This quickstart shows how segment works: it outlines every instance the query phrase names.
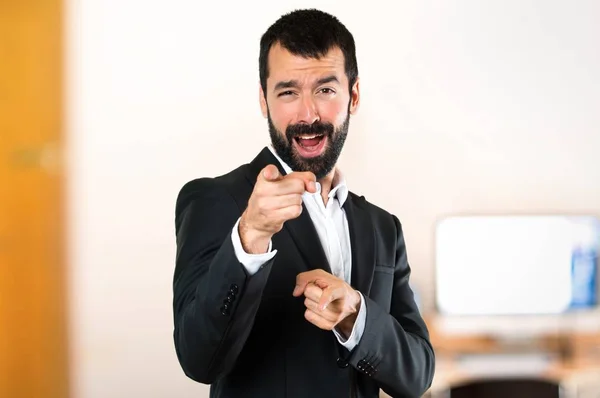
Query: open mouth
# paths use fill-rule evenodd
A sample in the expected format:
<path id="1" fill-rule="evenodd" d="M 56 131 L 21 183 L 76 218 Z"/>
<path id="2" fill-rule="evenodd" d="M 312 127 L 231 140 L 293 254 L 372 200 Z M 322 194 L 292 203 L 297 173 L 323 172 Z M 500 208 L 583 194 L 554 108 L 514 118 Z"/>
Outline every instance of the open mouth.
<path id="1" fill-rule="evenodd" d="M 301 156 L 306 157 L 312 157 L 320 155 L 325 145 L 327 139 L 324 134 L 312 134 L 308 135 L 303 135 L 294 137 L 295 145 L 297 149 Z"/>

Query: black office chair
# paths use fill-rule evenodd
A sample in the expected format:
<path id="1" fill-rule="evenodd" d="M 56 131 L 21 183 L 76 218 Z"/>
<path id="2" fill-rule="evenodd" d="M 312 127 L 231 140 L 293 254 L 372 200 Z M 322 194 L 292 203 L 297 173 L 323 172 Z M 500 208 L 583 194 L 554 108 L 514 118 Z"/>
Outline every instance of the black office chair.
<path id="1" fill-rule="evenodd" d="M 449 398 L 560 398 L 560 386 L 555 382 L 539 379 L 513 378 L 511 379 L 485 379 L 468 382 L 451 388 Z"/>

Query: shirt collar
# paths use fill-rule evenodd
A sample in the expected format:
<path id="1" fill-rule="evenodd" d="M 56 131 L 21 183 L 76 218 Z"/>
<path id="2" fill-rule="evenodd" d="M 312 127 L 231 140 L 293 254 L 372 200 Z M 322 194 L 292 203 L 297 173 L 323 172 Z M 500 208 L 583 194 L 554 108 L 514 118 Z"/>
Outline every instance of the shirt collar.
<path id="1" fill-rule="evenodd" d="M 343 206 L 348 196 L 349 191 L 344 177 L 340 169 L 336 167 L 334 177 L 332 183 L 332 188 L 327 196 L 331 199 L 337 196 L 340 207 Z M 271 152 L 279 162 L 286 173 L 286 175 L 293 171 L 278 155 L 272 146 L 272 145 L 267 146 Z M 316 181 L 317 191 L 315 194 L 320 194 L 320 183 Z"/>

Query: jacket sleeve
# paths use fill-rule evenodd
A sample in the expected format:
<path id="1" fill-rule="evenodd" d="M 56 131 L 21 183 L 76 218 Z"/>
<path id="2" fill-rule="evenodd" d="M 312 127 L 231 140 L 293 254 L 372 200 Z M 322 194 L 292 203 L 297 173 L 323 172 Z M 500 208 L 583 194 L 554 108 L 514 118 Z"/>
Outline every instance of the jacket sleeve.
<path id="1" fill-rule="evenodd" d="M 431 385 L 434 376 L 435 362 L 434 352 L 429 340 L 429 333 L 415 302 L 413 293 L 409 285 L 410 268 L 408 264 L 405 244 L 400 223 L 394 215 L 397 233 L 396 258 L 394 273 L 392 300 L 389 313 L 374 301 L 365 296 L 367 315 L 364 333 L 359 343 L 351 354 L 349 362 L 359 373 L 374 380 L 386 393 L 393 397 L 421 397 Z"/>
<path id="2" fill-rule="evenodd" d="M 266 261 L 254 276 L 249 276 L 244 267 L 236 257 L 232 241 L 231 232 L 242 211 L 228 192 L 211 179 L 199 179 L 186 184 L 179 193 L 176 204 L 175 227 L 177 251 L 173 285 L 174 340 L 178 361 L 187 376 L 196 381 L 209 384 L 226 374 L 232 369 L 250 333 L 271 268 L 274 259 Z"/>

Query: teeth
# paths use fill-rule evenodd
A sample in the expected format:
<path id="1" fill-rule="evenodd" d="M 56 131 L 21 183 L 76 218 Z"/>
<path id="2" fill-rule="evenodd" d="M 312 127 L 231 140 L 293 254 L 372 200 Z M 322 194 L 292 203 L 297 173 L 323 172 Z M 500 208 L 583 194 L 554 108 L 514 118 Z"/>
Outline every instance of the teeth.
<path id="1" fill-rule="evenodd" d="M 298 138 L 302 139 L 306 139 L 305 140 L 309 139 L 313 139 L 319 137 L 323 136 L 321 135 L 323 134 L 314 134 L 316 135 L 305 136 L 301 136 Z"/>

